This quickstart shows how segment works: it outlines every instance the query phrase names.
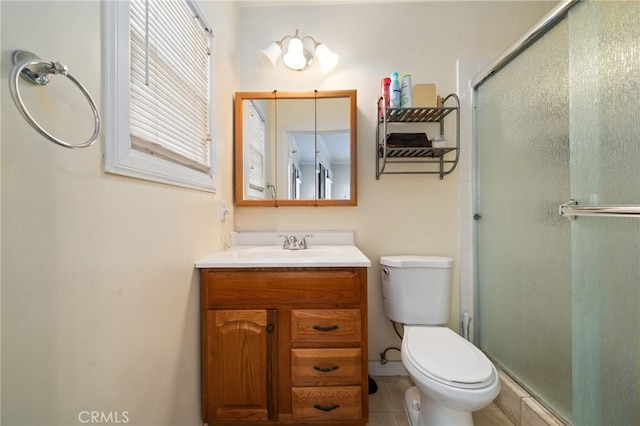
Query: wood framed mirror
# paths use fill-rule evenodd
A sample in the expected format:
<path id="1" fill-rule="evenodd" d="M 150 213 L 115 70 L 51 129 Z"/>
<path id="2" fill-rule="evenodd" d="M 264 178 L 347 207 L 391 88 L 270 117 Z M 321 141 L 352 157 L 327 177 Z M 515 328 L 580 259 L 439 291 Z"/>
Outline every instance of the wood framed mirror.
<path id="1" fill-rule="evenodd" d="M 235 202 L 237 206 L 357 206 L 357 165 L 357 108 L 356 89 L 333 91 L 291 92 L 236 92 L 235 97 L 235 141 L 234 145 L 235 165 Z"/>

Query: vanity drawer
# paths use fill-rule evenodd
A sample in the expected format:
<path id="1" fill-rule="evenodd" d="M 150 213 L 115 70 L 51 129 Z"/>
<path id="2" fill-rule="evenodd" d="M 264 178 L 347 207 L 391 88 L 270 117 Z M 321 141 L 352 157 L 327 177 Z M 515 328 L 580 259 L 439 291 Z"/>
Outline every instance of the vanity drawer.
<path id="1" fill-rule="evenodd" d="M 291 311 L 291 337 L 292 343 L 351 343 L 356 345 L 361 342 L 361 311 L 357 309 L 295 309 Z"/>
<path id="2" fill-rule="evenodd" d="M 291 352 L 291 373 L 293 386 L 315 386 L 338 385 L 360 385 L 362 380 L 362 352 L 360 348 L 344 348 L 342 349 L 293 349 Z"/>
<path id="3" fill-rule="evenodd" d="M 201 273 L 203 285 L 202 292 L 202 297 L 208 309 L 213 309 L 221 307 L 232 307 L 240 304 L 271 304 L 282 303 L 301 306 L 324 303 L 331 304 L 360 304 L 363 299 L 363 290 L 366 286 L 366 272 L 360 269 L 348 268 L 325 268 L 321 269 L 307 268 L 292 269 L 288 268 L 248 269 L 203 269 Z"/>
<path id="4" fill-rule="evenodd" d="M 357 386 L 338 386 L 334 387 L 296 387 L 292 388 L 292 416 L 295 421 L 324 421 L 329 425 L 331 421 L 350 420 L 357 420 L 362 418 L 362 410 L 361 387 Z"/>

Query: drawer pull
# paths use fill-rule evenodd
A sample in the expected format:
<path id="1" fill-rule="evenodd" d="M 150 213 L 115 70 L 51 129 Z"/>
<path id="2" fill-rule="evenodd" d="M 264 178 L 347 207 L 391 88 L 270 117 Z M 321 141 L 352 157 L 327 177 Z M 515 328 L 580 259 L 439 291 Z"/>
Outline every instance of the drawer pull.
<path id="1" fill-rule="evenodd" d="M 338 404 L 327 404 L 323 406 L 324 405 L 319 404 L 315 404 L 314 407 L 315 408 L 318 410 L 326 412 L 329 412 L 334 410 L 340 407 Z"/>
<path id="2" fill-rule="evenodd" d="M 339 329 L 339 325 L 325 326 L 314 325 L 313 328 L 315 330 L 321 331 L 325 332 L 332 331 Z"/>
<path id="3" fill-rule="evenodd" d="M 318 371 L 328 373 L 336 370 L 340 368 L 339 367 L 338 365 L 334 365 L 329 367 L 322 367 L 318 365 L 314 365 L 313 368 L 314 369 Z"/>

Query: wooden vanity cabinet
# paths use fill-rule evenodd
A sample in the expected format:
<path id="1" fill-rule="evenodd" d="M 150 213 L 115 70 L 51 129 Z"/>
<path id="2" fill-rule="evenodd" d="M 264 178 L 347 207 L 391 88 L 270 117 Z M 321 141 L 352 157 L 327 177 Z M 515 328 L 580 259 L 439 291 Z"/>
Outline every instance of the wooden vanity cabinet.
<path id="1" fill-rule="evenodd" d="M 202 367 L 202 420 L 210 425 L 315 424 L 354 426 L 367 424 L 368 418 L 367 327 L 367 269 L 362 267 L 299 268 L 201 268 Z"/>

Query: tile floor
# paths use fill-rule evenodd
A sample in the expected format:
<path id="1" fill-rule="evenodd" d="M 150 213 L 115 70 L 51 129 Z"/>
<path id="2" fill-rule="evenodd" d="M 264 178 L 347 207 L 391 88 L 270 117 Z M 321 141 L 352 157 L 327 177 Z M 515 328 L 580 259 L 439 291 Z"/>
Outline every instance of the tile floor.
<path id="1" fill-rule="evenodd" d="M 382 377 L 374 377 L 379 389 L 376 393 L 369 396 L 369 421 L 368 426 L 409 426 L 408 420 L 404 410 L 404 392 L 413 385 L 410 379 L 404 376 L 386 376 Z M 484 409 L 474 413 L 473 416 L 475 426 L 513 426 L 513 424 L 496 405 L 493 403 Z"/>

